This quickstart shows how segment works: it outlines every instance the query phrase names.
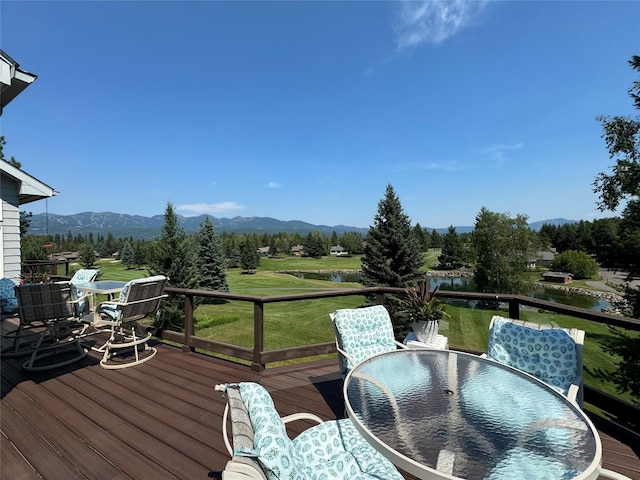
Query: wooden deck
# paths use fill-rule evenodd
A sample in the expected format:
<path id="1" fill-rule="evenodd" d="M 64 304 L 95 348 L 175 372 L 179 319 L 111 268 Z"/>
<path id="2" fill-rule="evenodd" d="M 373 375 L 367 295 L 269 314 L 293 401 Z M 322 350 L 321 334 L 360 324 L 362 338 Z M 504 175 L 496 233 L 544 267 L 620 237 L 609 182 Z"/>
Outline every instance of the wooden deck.
<path id="1" fill-rule="evenodd" d="M 152 360 L 142 365 L 122 370 L 106 370 L 99 367 L 97 356 L 91 355 L 80 362 L 50 371 L 26 374 L 21 368 L 24 358 L 2 359 L 1 378 L 2 403 L 0 421 L 0 477 L 7 480 L 28 479 L 201 479 L 218 478 L 228 459 L 221 432 L 221 418 L 225 401 L 212 387 L 218 383 L 254 381 L 266 385 L 282 415 L 308 410 L 327 420 L 344 415 L 341 393 L 341 380 L 335 359 L 270 369 L 258 375 L 245 366 L 195 353 L 185 354 L 180 348 L 158 344 L 159 353 Z M 640 445 L 625 437 L 623 443 L 600 427 L 604 451 L 603 466 L 640 480 Z M 302 430 L 310 425 L 295 421 L 293 427 Z"/>

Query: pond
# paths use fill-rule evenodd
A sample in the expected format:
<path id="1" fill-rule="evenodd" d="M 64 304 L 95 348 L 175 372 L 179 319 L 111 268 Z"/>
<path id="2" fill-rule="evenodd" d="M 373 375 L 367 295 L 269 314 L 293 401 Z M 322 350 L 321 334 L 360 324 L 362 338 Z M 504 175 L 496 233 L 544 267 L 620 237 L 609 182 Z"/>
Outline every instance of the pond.
<path id="1" fill-rule="evenodd" d="M 573 306 L 596 311 L 601 311 L 606 308 L 610 307 L 610 303 L 604 300 L 586 295 L 569 294 L 561 290 L 537 286 L 531 291 L 530 296 L 537 299 Z M 430 277 L 430 289 L 435 289 L 438 285 L 441 290 L 456 291 L 475 291 L 475 284 L 472 278 L 452 277 Z M 311 272 L 286 272 L 302 279 L 325 280 L 336 282 L 359 282 L 360 278 L 360 273 L 345 273 L 333 272 L 329 273 Z"/>

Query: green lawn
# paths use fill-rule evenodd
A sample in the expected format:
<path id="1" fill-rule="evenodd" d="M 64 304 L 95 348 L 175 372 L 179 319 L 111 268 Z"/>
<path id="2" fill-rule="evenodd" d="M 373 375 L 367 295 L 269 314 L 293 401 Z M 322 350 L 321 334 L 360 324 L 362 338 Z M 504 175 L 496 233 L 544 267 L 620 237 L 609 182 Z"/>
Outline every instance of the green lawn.
<path id="1" fill-rule="evenodd" d="M 338 308 L 349 308 L 364 304 L 364 299 L 360 297 L 338 297 L 329 299 L 308 300 L 267 304 L 265 308 L 265 346 L 267 350 L 334 341 L 334 335 L 328 314 Z M 343 270 L 358 269 L 360 265 L 360 257 L 332 257 L 320 260 L 296 257 L 283 259 L 261 259 L 261 263 L 255 274 L 246 274 L 240 269 L 228 270 L 227 278 L 231 292 L 255 295 L 272 295 L 329 289 L 360 288 L 358 283 L 340 283 L 318 280 L 300 279 L 294 276 L 275 272 L 279 270 Z M 615 390 L 615 385 L 600 376 L 598 372 L 612 370 L 617 359 L 605 353 L 601 347 L 601 342 L 614 338 L 608 327 L 602 324 L 551 313 L 541 313 L 535 310 L 522 309 L 522 318 L 533 322 L 557 324 L 562 327 L 574 327 L 586 331 L 584 351 L 584 379 L 586 383 L 628 401 L 632 400 L 629 394 L 618 394 Z M 195 313 L 197 335 L 207 338 L 251 348 L 253 344 L 253 303 L 232 301 L 224 304 L 199 306 Z M 488 325 L 493 314 L 508 315 L 505 311 L 476 310 L 459 306 L 446 305 L 450 318 L 442 322 L 440 332 L 449 337 L 450 345 L 483 351 L 488 339 Z M 146 270 L 133 269 L 127 270 L 119 262 L 101 261 L 97 266 L 101 271 L 100 279 L 120 280 L 124 281 L 149 275 Z M 640 335 L 637 331 L 631 335 Z"/>

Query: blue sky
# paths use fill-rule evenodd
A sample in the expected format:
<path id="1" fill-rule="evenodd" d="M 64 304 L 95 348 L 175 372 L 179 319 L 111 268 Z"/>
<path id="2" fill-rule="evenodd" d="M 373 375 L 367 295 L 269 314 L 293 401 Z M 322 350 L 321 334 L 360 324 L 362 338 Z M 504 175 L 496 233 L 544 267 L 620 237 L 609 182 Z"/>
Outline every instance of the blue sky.
<path id="1" fill-rule="evenodd" d="M 148 216 L 162 214 L 170 201 L 181 215 L 210 214 L 217 217 L 263 216 L 321 224 L 369 227 L 388 183 L 392 184 L 412 222 L 433 228 L 473 224 L 480 209 L 528 215 L 531 222 L 559 217 L 589 220 L 613 214 L 599 212 L 592 184 L 597 174 L 611 167 L 596 115 L 637 115 L 627 91 L 636 78 L 627 61 L 640 51 L 640 1 L 465 1 L 445 2 L 323 1 L 319 2 L 115 1 L 36 2 L 3 0 L 0 4 L 0 47 L 39 79 L 3 110 L 0 127 L 6 140 L 5 155 L 21 161 L 24 170 L 61 192 L 55 198 L 26 205 L 31 212 L 65 214 L 108 211 Z"/>

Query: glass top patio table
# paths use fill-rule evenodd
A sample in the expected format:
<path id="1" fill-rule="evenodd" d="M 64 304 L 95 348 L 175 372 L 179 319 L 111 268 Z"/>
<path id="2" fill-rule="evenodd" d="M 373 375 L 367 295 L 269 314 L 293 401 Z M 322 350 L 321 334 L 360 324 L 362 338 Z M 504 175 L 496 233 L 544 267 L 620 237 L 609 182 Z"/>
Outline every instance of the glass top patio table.
<path id="1" fill-rule="evenodd" d="M 118 293 L 122 290 L 126 283 L 122 281 L 102 280 L 98 281 L 84 283 L 80 283 L 76 284 L 76 288 L 83 291 L 90 293 L 105 294 L 110 295 Z"/>
<path id="2" fill-rule="evenodd" d="M 577 406 L 555 390 L 531 376 L 488 359 L 459 352 L 437 350 L 417 349 L 391 352 L 373 357 L 356 366 L 345 379 L 344 395 L 347 414 L 364 438 L 397 466 L 422 479 L 508 480 L 517 478 L 536 479 L 596 479 L 600 470 L 601 442 L 593 424 Z"/>

